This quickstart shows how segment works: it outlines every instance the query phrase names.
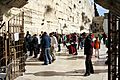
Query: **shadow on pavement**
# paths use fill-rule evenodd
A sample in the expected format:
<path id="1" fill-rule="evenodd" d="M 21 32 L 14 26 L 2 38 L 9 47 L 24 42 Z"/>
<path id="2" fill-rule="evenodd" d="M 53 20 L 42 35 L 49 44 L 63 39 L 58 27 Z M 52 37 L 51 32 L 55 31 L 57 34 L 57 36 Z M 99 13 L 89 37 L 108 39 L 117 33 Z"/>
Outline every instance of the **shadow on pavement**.
<path id="1" fill-rule="evenodd" d="M 72 56 L 70 54 L 66 53 L 57 53 L 56 56 Z"/>
<path id="2" fill-rule="evenodd" d="M 109 72 L 108 71 L 108 69 L 96 69 L 98 70 L 94 70 L 94 74 L 105 73 Z M 85 70 L 75 70 L 76 73 L 85 73 Z"/>
<path id="3" fill-rule="evenodd" d="M 81 69 L 80 70 L 70 71 L 66 72 L 62 72 L 50 71 L 43 71 L 35 73 L 24 73 L 27 75 L 34 74 L 32 75 L 39 76 L 84 76 L 85 70 Z M 98 69 L 97 71 L 96 69 L 94 74 L 105 73 L 108 71 L 107 69 L 103 70 Z"/>
<path id="4" fill-rule="evenodd" d="M 32 66 L 30 65 L 35 66 L 42 65 L 42 63 L 32 63 L 30 62 L 25 64 L 28 66 Z"/>
<path id="5" fill-rule="evenodd" d="M 103 73 L 107 73 L 108 71 L 108 69 L 104 69 L 102 70 L 95 70 L 95 74 Z"/>
<path id="6" fill-rule="evenodd" d="M 36 66 L 44 64 L 43 63 L 43 61 L 41 61 L 37 58 L 31 58 L 24 63 L 29 66 L 29 65 Z"/>
<path id="7" fill-rule="evenodd" d="M 95 61 L 93 65 L 96 66 L 108 66 L 105 64 L 105 60 L 100 61 L 100 60 L 96 61 Z"/>
<path id="8" fill-rule="evenodd" d="M 85 57 L 83 56 L 72 56 L 74 57 L 66 58 L 68 60 L 72 60 L 81 59 L 85 59 Z"/>
<path id="9" fill-rule="evenodd" d="M 44 71 L 42 72 L 38 72 L 33 74 L 33 75 L 38 76 L 84 76 L 82 74 L 78 73 L 77 73 L 74 71 L 66 72 L 62 72 L 50 71 Z"/>
<path id="10" fill-rule="evenodd" d="M 39 62 L 41 61 L 37 58 L 30 58 L 30 59 L 25 62 Z"/>

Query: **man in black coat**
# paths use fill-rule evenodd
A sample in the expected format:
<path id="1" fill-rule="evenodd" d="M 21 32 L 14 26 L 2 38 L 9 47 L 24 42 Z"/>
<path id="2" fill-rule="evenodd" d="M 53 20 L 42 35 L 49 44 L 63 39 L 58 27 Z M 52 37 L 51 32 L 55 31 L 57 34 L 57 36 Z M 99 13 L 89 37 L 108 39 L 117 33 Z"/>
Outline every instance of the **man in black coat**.
<path id="1" fill-rule="evenodd" d="M 92 36 L 90 33 L 86 38 L 85 40 L 84 47 L 84 53 L 86 56 L 85 64 L 86 66 L 86 74 L 85 72 L 84 76 L 89 76 L 91 72 L 93 75 L 94 72 L 92 62 L 91 60 L 93 52 L 93 43 L 91 35 Z"/>
<path id="2" fill-rule="evenodd" d="M 34 56 L 33 58 L 37 58 L 37 56 L 39 52 L 38 49 L 39 51 L 38 42 L 37 34 L 34 34 L 32 42 L 33 44 Z"/>

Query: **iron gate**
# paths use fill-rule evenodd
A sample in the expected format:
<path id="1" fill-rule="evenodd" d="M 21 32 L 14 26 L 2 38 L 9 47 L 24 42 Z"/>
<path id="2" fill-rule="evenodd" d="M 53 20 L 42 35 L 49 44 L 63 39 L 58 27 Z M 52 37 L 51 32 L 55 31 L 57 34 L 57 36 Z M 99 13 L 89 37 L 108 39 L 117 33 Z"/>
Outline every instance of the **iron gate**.
<path id="1" fill-rule="evenodd" d="M 5 21 L 4 24 L 1 20 L 0 25 L 0 67 L 8 65 L 7 64 L 7 58 L 6 45 L 5 47 L 6 43 L 6 35 L 5 34 L 6 30 Z"/>
<path id="2" fill-rule="evenodd" d="M 108 18 L 108 43 L 109 41 L 108 47 L 109 45 L 108 50 L 108 60 L 109 58 L 108 62 L 109 60 L 108 69 L 108 80 L 120 80 L 120 50 L 119 52 L 120 46 L 119 48 L 120 41 L 119 36 L 120 38 L 120 31 L 119 33 L 120 27 L 120 17 L 117 16 L 111 13 L 109 13 Z"/>
<path id="3" fill-rule="evenodd" d="M 9 59 L 11 60 L 13 64 L 12 73 L 12 78 L 15 78 L 23 73 L 21 72 L 24 72 L 25 70 L 25 55 L 23 51 L 24 36 L 24 13 L 22 13 L 24 12 L 20 13 L 12 18 L 8 21 L 8 26 L 9 40 L 9 52 L 10 56 L 13 56 Z"/>
<path id="4" fill-rule="evenodd" d="M 25 70 L 25 57 L 26 59 L 25 54 L 23 49 L 24 37 L 24 13 L 22 13 L 24 12 L 20 13 L 17 15 L 16 15 L 9 20 L 8 22 L 8 26 L 5 26 L 5 25 L 2 27 L 0 27 L 0 67 L 4 66 L 8 66 L 8 65 L 12 64 L 9 69 L 9 79 L 7 80 L 12 80 L 17 77 L 21 75 L 22 75 L 22 74 Z M 1 55 L 2 53 L 2 57 Z M 6 64 L 3 64 L 4 63 Z"/>

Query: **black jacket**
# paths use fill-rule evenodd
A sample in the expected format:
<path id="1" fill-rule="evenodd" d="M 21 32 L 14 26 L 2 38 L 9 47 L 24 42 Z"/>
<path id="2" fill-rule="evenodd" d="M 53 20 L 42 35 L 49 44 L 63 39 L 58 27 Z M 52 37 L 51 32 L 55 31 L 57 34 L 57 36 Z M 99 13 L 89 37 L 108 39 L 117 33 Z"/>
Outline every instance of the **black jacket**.
<path id="1" fill-rule="evenodd" d="M 86 37 L 84 45 L 84 54 L 87 55 L 92 55 L 93 53 L 93 48 L 92 43 L 93 43 L 92 39 L 88 36 L 89 37 Z"/>

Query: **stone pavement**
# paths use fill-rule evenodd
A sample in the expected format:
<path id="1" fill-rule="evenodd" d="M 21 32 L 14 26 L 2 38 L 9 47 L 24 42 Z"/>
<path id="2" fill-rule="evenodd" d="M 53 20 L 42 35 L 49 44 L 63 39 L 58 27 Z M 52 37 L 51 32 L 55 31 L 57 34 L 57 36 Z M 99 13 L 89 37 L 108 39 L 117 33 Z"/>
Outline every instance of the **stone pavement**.
<path id="1" fill-rule="evenodd" d="M 31 57 L 28 58 L 26 62 L 27 66 L 26 64 L 26 71 L 23 76 L 21 76 L 15 79 L 16 80 L 107 80 L 107 69 L 108 67 L 104 63 L 106 59 L 106 50 L 107 50 L 103 44 L 101 45 L 100 54 L 100 59 L 98 59 L 93 56 L 92 61 L 93 61 L 93 65 L 95 72 L 95 73 L 90 75 L 90 76 L 85 77 L 83 76 L 85 72 L 85 58 L 84 53 L 83 51 L 85 50 L 78 50 L 79 55 L 75 56 L 76 55 L 72 56 L 74 55 L 69 55 L 65 47 L 62 47 L 62 52 L 56 54 L 57 59 L 56 60 L 54 63 L 47 65 L 41 65 L 44 63 L 42 62 L 37 59 L 35 59 Z"/>

